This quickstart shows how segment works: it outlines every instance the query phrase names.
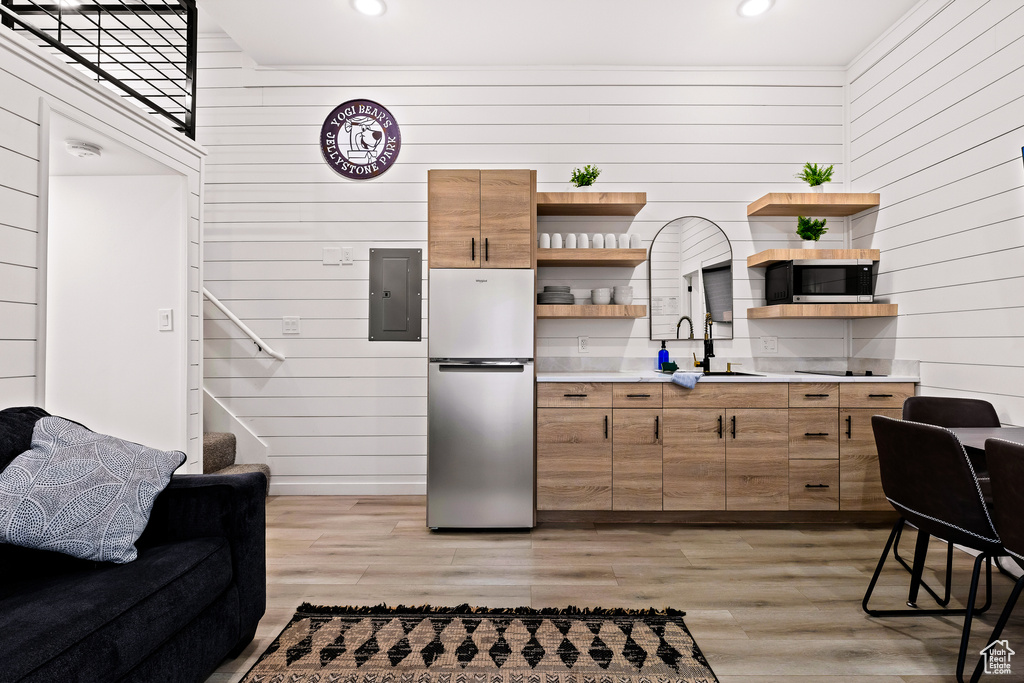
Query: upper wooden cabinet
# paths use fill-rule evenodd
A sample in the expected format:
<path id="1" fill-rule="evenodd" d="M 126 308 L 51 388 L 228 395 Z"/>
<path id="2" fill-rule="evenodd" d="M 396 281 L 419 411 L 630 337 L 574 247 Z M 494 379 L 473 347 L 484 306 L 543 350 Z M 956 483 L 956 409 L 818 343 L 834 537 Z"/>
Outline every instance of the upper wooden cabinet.
<path id="1" fill-rule="evenodd" d="M 536 225 L 536 172 L 529 170 L 443 170 L 428 170 L 428 263 L 430 268 L 533 268 Z"/>

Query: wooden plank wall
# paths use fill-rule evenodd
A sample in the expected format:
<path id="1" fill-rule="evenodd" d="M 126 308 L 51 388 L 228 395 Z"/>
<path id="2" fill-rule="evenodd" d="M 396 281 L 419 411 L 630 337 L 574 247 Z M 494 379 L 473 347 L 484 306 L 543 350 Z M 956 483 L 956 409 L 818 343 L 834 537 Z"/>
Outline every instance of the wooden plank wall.
<path id="1" fill-rule="evenodd" d="M 647 192 L 649 204 L 634 220 L 541 218 L 541 231 L 639 233 L 646 247 L 663 224 L 688 214 L 707 217 L 724 228 L 734 249 L 736 306 L 735 340 L 717 345 L 718 355 L 752 356 L 752 337 L 778 335 L 781 356 L 845 356 L 848 325 L 843 321 L 747 321 L 743 312 L 763 298 L 763 271 L 747 271 L 746 256 L 771 247 L 796 247 L 795 218 L 747 220 L 745 207 L 768 191 L 799 191 L 794 175 L 806 161 L 836 165 L 836 190 L 844 183 L 844 72 L 840 70 L 447 70 L 399 69 L 312 71 L 254 68 L 226 35 L 205 35 L 201 43 L 198 138 L 207 150 L 205 285 L 289 360 L 278 364 L 264 357 L 211 307 L 206 306 L 206 387 L 269 445 L 276 493 L 422 493 L 426 442 L 426 343 L 367 342 L 367 272 L 370 247 L 426 247 L 426 175 L 429 168 L 536 168 L 539 191 L 567 191 L 572 168 L 590 163 L 602 168 L 598 189 Z M 337 177 L 324 163 L 316 143 L 321 123 L 334 106 L 353 98 L 369 98 L 388 106 L 402 127 L 403 145 L 398 164 L 377 180 L 358 182 Z M 659 344 L 649 341 L 647 321 L 544 320 L 539 327 L 538 358 L 575 357 L 578 335 L 590 336 L 592 357 L 625 358 L 653 365 Z M 631 283 L 637 304 L 649 303 L 646 264 L 633 270 L 545 268 L 539 285 L 568 282 L 577 290 Z M 355 266 L 323 266 L 320 259 L 325 246 L 353 246 Z M 847 236 L 843 220 L 834 221 L 823 246 L 842 247 Z M 302 335 L 282 335 L 282 316 L 301 316 Z M 673 347 L 673 355 L 688 357 L 699 341 Z"/>
<path id="2" fill-rule="evenodd" d="M 880 209 L 860 214 L 852 223 L 852 246 L 883 250 L 877 291 L 901 306 L 898 320 L 857 321 L 852 330 L 855 355 L 921 359 L 921 394 L 969 396 L 992 401 L 1005 423 L 1024 425 L 1024 201 L 1024 167 L 1021 156 L 1024 129 L 1024 5 L 1000 0 L 931 0 L 918 6 L 897 29 L 867 52 L 850 68 L 850 175 L 858 190 L 882 193 Z"/>
<path id="3" fill-rule="evenodd" d="M 104 134 L 126 143 L 186 176 L 189 189 L 189 289 L 187 314 L 189 341 L 187 381 L 188 389 L 186 449 L 193 469 L 201 469 L 201 321 L 200 317 L 202 153 L 195 145 L 118 97 L 4 28 L 0 33 L 0 407 L 37 404 L 41 390 L 36 368 L 41 346 L 39 341 L 41 298 L 38 276 L 40 265 L 40 149 L 46 149 L 46 141 L 41 139 L 41 99 L 67 116 L 78 116 Z"/>

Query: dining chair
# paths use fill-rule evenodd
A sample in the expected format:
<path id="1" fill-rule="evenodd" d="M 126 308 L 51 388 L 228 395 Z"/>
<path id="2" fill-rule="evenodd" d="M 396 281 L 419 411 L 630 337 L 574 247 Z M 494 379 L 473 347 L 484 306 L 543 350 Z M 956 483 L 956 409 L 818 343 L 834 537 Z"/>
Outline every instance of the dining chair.
<path id="1" fill-rule="evenodd" d="M 1024 445 L 999 439 L 987 439 L 986 444 L 986 456 L 992 476 L 993 509 L 992 515 L 995 528 L 999 535 L 1005 552 L 1024 569 L 1024 525 L 1020 513 L 1024 508 Z M 1024 587 L 1024 575 L 1017 579 L 987 644 L 995 643 L 1000 637 Z M 972 683 L 978 681 L 983 671 L 985 660 L 980 659 L 971 678 Z"/>
<path id="2" fill-rule="evenodd" d="M 874 415 L 872 421 L 878 456 L 883 493 L 900 516 L 894 525 L 863 599 L 862 609 L 872 617 L 963 615 L 964 621 L 957 665 L 958 681 L 962 679 L 973 615 L 986 611 L 991 604 L 991 558 L 1002 552 L 1002 543 L 995 529 L 971 462 L 959 440 L 947 428 Z M 921 534 L 932 535 L 978 552 L 973 568 L 968 599 L 964 609 L 871 609 L 869 601 L 895 539 L 908 522 L 916 526 Z M 979 607 L 975 606 L 983 564 L 986 569 L 986 603 Z M 915 562 L 911 580 L 919 582 L 923 564 Z"/>
<path id="3" fill-rule="evenodd" d="M 910 421 L 950 428 L 963 427 L 999 427 L 1001 424 L 994 406 L 986 400 L 955 397 L 913 396 L 905 400 L 902 410 L 902 419 Z M 949 603 L 951 588 L 951 571 L 953 555 L 953 545 L 948 543 L 946 557 L 946 579 L 942 598 L 925 582 L 912 581 L 908 596 L 908 604 L 912 606 L 916 604 L 919 587 L 925 589 L 942 607 Z M 991 493 L 988 470 L 984 457 L 977 457 L 968 452 L 970 458 L 986 501 L 991 501 Z M 923 567 L 930 539 L 928 535 L 919 533 L 912 563 Z M 913 575 L 921 575 L 900 555 L 899 548 L 902 532 L 895 539 L 893 549 L 894 558 Z M 997 565 L 1001 572 L 1006 573 L 997 558 Z"/>

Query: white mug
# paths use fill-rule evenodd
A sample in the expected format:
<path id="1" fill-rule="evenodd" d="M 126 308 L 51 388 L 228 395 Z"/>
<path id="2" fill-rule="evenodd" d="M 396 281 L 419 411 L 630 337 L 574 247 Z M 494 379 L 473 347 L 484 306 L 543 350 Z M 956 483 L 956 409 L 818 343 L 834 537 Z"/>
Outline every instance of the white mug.
<path id="1" fill-rule="evenodd" d="M 570 249 L 575 249 L 577 246 L 577 239 L 576 234 L 572 233 L 567 233 L 565 237 L 565 248 Z"/>
<path id="2" fill-rule="evenodd" d="M 563 247 L 562 236 L 560 233 L 551 233 L 551 248 L 555 248 L 555 249 Z"/>
<path id="3" fill-rule="evenodd" d="M 595 233 L 593 236 L 592 248 L 599 249 L 604 248 L 604 236 L 599 233 Z"/>
<path id="4" fill-rule="evenodd" d="M 618 235 L 618 249 L 629 249 L 629 235 L 624 233 Z"/>
<path id="5" fill-rule="evenodd" d="M 607 233 L 604 237 L 605 244 L 605 248 L 616 248 L 617 244 L 615 235 L 611 233 Z"/>
<path id="6" fill-rule="evenodd" d="M 631 234 L 629 238 L 629 247 L 632 249 L 638 249 L 642 248 L 642 242 L 641 237 L 637 234 Z"/>
<path id="7" fill-rule="evenodd" d="M 551 248 L 551 238 L 549 233 L 540 233 L 539 238 L 539 248 Z"/>
<path id="8" fill-rule="evenodd" d="M 589 236 L 585 233 L 580 233 L 578 237 L 577 244 L 578 248 L 585 249 L 590 248 L 590 243 Z"/>

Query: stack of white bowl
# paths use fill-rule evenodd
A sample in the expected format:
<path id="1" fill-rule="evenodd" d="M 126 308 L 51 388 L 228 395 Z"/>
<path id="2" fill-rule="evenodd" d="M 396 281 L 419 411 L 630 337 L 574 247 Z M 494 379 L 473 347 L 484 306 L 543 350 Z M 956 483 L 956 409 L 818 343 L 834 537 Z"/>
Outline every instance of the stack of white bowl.
<path id="1" fill-rule="evenodd" d="M 620 305 L 630 305 L 633 299 L 633 290 L 632 286 L 614 286 L 613 293 L 614 303 Z"/>
<path id="2" fill-rule="evenodd" d="M 597 288 L 591 290 L 591 300 L 593 305 L 607 305 L 611 303 L 611 298 L 612 290 L 609 288 Z"/>

